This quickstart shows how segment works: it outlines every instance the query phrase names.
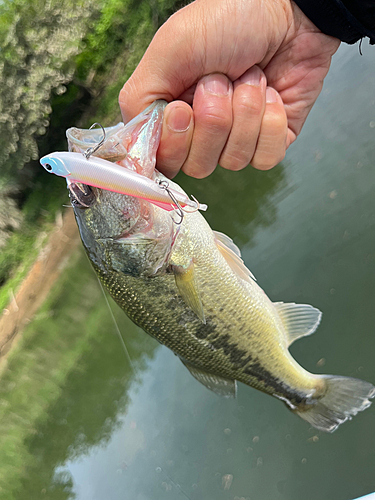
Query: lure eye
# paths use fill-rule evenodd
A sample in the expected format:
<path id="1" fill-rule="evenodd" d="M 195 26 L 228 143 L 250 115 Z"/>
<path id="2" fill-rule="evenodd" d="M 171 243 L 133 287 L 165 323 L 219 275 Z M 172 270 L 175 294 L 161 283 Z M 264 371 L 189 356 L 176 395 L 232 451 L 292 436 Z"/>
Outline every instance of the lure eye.
<path id="1" fill-rule="evenodd" d="M 46 164 L 44 165 L 46 170 L 51 171 L 52 171 L 52 166 L 50 164 Z"/>
<path id="2" fill-rule="evenodd" d="M 72 204 L 79 207 L 86 208 L 90 207 L 94 203 L 96 198 L 94 193 L 91 187 L 87 185 L 79 183 L 71 183 L 69 186 L 69 191 Z"/>

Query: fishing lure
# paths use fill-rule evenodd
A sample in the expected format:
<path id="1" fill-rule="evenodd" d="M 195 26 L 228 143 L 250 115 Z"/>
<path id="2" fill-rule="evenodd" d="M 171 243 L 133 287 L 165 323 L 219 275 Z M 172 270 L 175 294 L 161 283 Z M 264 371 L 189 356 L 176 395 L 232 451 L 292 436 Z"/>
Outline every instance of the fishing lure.
<path id="1" fill-rule="evenodd" d="M 91 156 L 87 159 L 82 153 L 68 152 L 57 152 L 46 155 L 39 161 L 46 171 L 66 178 L 68 185 L 72 183 L 80 183 L 139 198 L 143 199 L 168 211 L 179 209 L 188 211 L 207 210 L 207 205 L 201 204 L 196 200 L 192 200 L 185 194 L 169 188 L 165 181 L 154 180 L 111 162 L 98 157 Z"/>

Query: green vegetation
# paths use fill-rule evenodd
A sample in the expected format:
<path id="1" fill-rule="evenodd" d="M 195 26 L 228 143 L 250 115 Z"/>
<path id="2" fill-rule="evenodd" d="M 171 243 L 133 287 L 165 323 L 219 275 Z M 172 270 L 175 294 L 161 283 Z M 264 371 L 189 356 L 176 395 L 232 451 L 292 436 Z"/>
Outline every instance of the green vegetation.
<path id="1" fill-rule="evenodd" d="M 57 211 L 67 199 L 64 181 L 45 174 L 39 166 L 38 157 L 53 150 L 66 148 L 65 129 L 73 125 L 88 126 L 96 120 L 108 125 L 119 119 L 118 92 L 138 63 L 157 28 L 183 2 L 176 0 L 98 0 L 82 0 L 78 2 L 71 0 L 6 0 L 0 4 L 0 107 L 1 111 L 0 128 L 0 311 L 9 300 L 9 291 L 17 286 L 35 256 L 35 241 L 40 231 L 48 231 Z"/>
<path id="2" fill-rule="evenodd" d="M 88 0 L 75 1 L 39 0 L 28 1 L 22 0 L 5 0 L 0 7 L 0 39 L 2 49 L 0 59 L 0 99 L 2 111 L 0 141 L 1 154 L 0 159 L 1 176 L 13 178 L 17 170 L 23 169 L 30 161 L 38 159 L 38 150 L 36 138 L 44 134 L 49 123 L 49 115 L 51 111 L 51 95 L 53 89 L 58 94 L 65 90 L 64 85 L 72 80 L 75 69 L 74 58 L 82 51 L 82 42 L 95 14 L 95 2 Z"/>

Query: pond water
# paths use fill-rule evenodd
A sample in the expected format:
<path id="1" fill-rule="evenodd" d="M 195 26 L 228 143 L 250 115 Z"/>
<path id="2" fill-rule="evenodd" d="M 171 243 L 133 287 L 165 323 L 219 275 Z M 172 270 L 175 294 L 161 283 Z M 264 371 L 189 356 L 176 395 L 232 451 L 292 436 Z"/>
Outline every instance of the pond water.
<path id="1" fill-rule="evenodd" d="M 119 333 L 86 256 L 80 250 L 14 351 L 1 383 L 1 422 L 0 497 L 5 499 L 98 500 L 203 500 L 267 500 L 275 498 L 294 500 L 349 500 L 375 491 L 375 406 L 341 426 L 333 435 L 319 432 L 289 412 L 281 402 L 239 383 L 237 400 L 223 400 L 200 385 L 173 354 L 133 325 L 111 301 Z M 244 260 L 273 301 L 310 303 L 323 311 L 323 321 L 315 334 L 292 345 L 292 355 L 309 371 L 359 377 L 375 383 L 375 201 L 375 49 L 365 46 L 362 58 L 357 48 L 342 46 L 335 58 L 321 96 L 310 116 L 302 134 L 281 165 L 267 173 L 247 169 L 237 174 L 218 169 L 209 179 L 198 181 L 181 175 L 176 181 L 208 206 L 207 218 L 212 227 L 231 236 L 241 249 Z"/>

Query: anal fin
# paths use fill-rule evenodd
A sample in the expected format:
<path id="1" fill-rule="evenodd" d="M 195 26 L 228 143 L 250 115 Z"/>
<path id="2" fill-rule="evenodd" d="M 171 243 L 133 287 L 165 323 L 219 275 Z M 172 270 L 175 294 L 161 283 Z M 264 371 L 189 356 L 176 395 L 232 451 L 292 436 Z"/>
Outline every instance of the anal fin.
<path id="1" fill-rule="evenodd" d="M 212 391 L 216 394 L 223 397 L 230 398 L 236 398 L 237 386 L 236 380 L 225 378 L 211 373 L 196 367 L 185 361 L 181 360 L 186 367 L 190 372 L 193 377 L 201 383 L 207 388 Z"/>

